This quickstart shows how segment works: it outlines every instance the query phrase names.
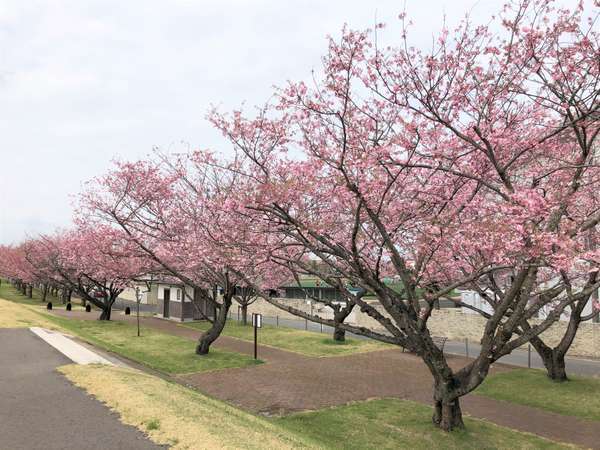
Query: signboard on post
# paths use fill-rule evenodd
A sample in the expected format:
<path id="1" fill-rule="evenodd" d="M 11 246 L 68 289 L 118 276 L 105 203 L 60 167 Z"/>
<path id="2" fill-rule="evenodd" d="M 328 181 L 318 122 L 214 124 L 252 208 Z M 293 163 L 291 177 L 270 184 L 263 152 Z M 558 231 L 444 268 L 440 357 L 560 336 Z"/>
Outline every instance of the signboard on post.
<path id="1" fill-rule="evenodd" d="M 252 316 L 252 323 L 254 330 L 254 359 L 257 359 L 257 330 L 262 327 L 262 316 L 261 314 L 253 313 Z"/>

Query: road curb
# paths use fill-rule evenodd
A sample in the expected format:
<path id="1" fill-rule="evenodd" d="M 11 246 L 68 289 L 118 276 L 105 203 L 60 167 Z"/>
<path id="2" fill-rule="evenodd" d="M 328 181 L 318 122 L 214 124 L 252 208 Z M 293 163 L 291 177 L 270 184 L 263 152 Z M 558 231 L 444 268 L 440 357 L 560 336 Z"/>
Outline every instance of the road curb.
<path id="1" fill-rule="evenodd" d="M 103 357 L 80 344 L 75 342 L 59 332 L 52 331 L 37 327 L 31 327 L 29 330 L 70 359 L 75 363 L 84 365 L 89 364 L 96 364 L 115 365 Z"/>

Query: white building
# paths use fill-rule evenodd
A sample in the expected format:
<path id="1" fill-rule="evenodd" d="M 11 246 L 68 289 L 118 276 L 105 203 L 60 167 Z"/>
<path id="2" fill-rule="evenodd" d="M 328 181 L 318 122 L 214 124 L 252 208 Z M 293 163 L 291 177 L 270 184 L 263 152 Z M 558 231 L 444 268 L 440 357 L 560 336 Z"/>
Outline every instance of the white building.
<path id="1" fill-rule="evenodd" d="M 479 293 L 471 290 L 465 290 L 460 292 L 461 296 L 461 302 L 467 305 L 470 305 L 492 315 L 494 309 L 482 298 Z M 539 315 L 536 317 L 541 319 L 546 318 L 548 313 L 552 310 L 552 305 L 547 305 L 541 309 Z M 592 301 L 590 300 L 585 307 L 582 316 L 588 315 L 592 313 Z M 567 307 L 561 316 L 560 320 L 569 320 L 569 308 Z M 466 307 L 462 307 L 462 311 L 465 313 L 474 314 L 478 314 L 477 312 Z M 599 316 L 597 316 L 592 320 L 595 322 L 599 322 Z M 489 293 L 492 298 L 494 293 Z"/>

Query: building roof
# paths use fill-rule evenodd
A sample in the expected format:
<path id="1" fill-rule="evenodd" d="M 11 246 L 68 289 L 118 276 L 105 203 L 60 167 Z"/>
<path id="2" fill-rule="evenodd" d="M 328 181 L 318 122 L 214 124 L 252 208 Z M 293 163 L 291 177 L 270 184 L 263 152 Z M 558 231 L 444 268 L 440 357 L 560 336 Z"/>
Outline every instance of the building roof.
<path id="1" fill-rule="evenodd" d="M 294 280 L 279 287 L 283 289 L 288 288 L 325 288 L 334 289 L 336 288 L 316 277 L 302 277 L 299 284 Z M 403 290 L 403 282 L 394 280 L 391 278 L 384 278 L 383 281 L 389 288 L 398 293 Z M 454 291 L 450 294 L 451 298 L 460 294 Z M 419 296 L 423 289 L 417 289 L 417 293 Z M 366 297 L 372 297 L 373 293 L 367 293 Z M 349 290 L 354 288 L 350 285 L 348 285 Z"/>
<path id="2" fill-rule="evenodd" d="M 300 283 L 299 285 L 294 279 L 287 284 L 280 286 L 280 288 L 336 288 L 316 277 L 303 277 L 299 279 Z M 401 291 L 403 286 L 402 282 L 394 281 L 389 278 L 384 278 L 384 283 L 392 289 L 397 292 Z M 354 287 L 348 284 L 348 288 L 352 289 Z"/>

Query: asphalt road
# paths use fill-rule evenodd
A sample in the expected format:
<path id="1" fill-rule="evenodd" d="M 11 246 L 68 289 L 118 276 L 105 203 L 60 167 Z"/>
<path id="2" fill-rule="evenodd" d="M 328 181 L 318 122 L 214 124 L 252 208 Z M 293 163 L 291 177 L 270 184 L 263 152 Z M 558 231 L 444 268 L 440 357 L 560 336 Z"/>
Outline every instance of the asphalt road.
<path id="1" fill-rule="evenodd" d="M 136 449 L 153 450 L 163 448 L 152 443 L 137 430 L 120 422 L 116 414 L 75 386 L 54 369 L 59 366 L 71 363 L 69 359 L 37 337 L 28 328 L 16 329 L 0 329 L 0 450 L 103 449 Z"/>
<path id="2" fill-rule="evenodd" d="M 526 350 L 516 350 L 500 359 L 499 362 L 521 367 L 544 368 L 541 360 L 532 347 L 531 354 Z M 600 376 L 600 361 L 580 358 L 566 358 L 567 372 L 569 374 L 587 376 Z M 308 321 L 300 320 L 286 319 L 262 316 L 265 324 L 289 327 L 299 329 L 306 329 L 310 331 L 328 333 L 333 333 L 333 328 Z M 480 346 L 476 343 L 472 341 L 467 342 L 449 341 L 445 344 L 445 353 L 454 354 L 464 356 L 475 357 L 479 354 Z M 346 335 L 362 339 L 368 339 L 363 336 L 359 336 L 349 333 Z M 237 314 L 234 310 L 231 315 L 231 319 L 237 320 Z"/>

